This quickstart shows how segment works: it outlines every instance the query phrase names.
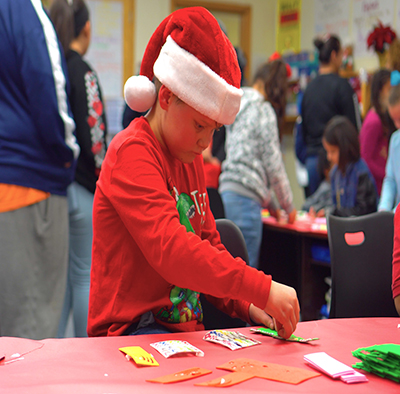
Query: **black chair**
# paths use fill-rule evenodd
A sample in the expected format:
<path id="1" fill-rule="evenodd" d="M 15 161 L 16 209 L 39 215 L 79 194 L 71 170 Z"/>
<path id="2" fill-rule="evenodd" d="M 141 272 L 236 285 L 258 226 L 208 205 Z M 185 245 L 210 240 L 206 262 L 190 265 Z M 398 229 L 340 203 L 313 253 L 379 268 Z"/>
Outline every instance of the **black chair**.
<path id="1" fill-rule="evenodd" d="M 398 316 L 395 309 L 391 289 L 393 240 L 394 232 L 393 220 L 395 215 L 391 212 L 377 212 L 357 217 L 343 218 L 330 215 L 327 220 L 328 238 L 331 258 L 332 292 L 330 318 L 371 317 L 394 317 Z"/>
<path id="2" fill-rule="evenodd" d="M 212 212 L 215 219 L 225 218 L 225 214 L 223 202 L 221 197 L 217 189 L 209 187 L 208 189 L 207 187 L 207 193 L 209 198 L 210 208 Z"/>
<path id="3" fill-rule="evenodd" d="M 222 218 L 216 220 L 217 229 L 220 234 L 222 244 L 223 244 L 233 257 L 241 257 L 248 265 L 249 261 L 247 249 L 243 235 L 238 226 L 230 220 Z M 218 329 L 237 328 L 246 326 L 246 323 L 240 319 L 231 317 L 217 309 L 214 305 L 209 302 L 203 294 L 200 296 L 203 309 L 203 322 L 206 330 Z"/>

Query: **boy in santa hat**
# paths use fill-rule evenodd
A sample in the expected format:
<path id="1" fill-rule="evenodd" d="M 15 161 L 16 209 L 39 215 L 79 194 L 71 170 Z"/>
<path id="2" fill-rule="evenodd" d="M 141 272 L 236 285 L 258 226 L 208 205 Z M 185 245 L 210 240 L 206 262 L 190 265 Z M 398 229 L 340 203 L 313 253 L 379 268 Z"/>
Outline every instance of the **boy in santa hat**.
<path id="1" fill-rule="evenodd" d="M 125 95 L 128 105 L 135 111 L 149 111 L 146 116 L 135 120 L 124 130 L 115 136 L 109 147 L 95 193 L 93 217 L 94 232 L 88 328 L 89 336 L 121 335 L 200 330 L 204 329 L 202 309 L 198 294 L 204 293 L 215 306 L 234 317 L 238 317 L 247 322 L 276 327 L 280 335 L 286 338 L 292 334 L 299 319 L 299 306 L 295 290 L 273 281 L 270 276 L 249 266 L 239 258 L 234 259 L 222 245 L 209 205 L 204 176 L 202 154 L 209 144 L 214 133 L 222 124 L 232 124 L 239 109 L 241 96 L 240 81 L 241 76 L 235 51 L 214 17 L 205 8 L 193 7 L 175 11 L 162 22 L 149 41 L 142 62 L 140 76 L 130 78 L 125 87 Z"/>

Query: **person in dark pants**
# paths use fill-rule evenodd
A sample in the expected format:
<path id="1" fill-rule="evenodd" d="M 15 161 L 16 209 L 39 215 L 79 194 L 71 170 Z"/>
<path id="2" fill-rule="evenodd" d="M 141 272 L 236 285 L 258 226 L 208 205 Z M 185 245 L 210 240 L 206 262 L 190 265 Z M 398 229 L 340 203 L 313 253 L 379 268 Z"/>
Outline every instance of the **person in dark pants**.
<path id="1" fill-rule="evenodd" d="M 303 135 L 307 150 L 306 153 L 305 165 L 307 169 L 309 178 L 309 184 L 305 191 L 306 197 L 314 193 L 322 180 L 317 172 L 318 152 L 322 149 L 322 136 L 326 125 L 333 116 L 338 115 L 342 115 L 347 117 L 359 131 L 361 127 L 361 119 L 358 106 L 358 100 L 356 95 L 349 83 L 345 78 L 341 78 L 338 73 L 342 62 L 343 52 L 339 38 L 333 35 L 327 35 L 322 38 L 315 38 L 314 44 L 318 50 L 320 66 L 318 76 L 308 84 L 303 97 L 301 106 L 302 126 Z"/>

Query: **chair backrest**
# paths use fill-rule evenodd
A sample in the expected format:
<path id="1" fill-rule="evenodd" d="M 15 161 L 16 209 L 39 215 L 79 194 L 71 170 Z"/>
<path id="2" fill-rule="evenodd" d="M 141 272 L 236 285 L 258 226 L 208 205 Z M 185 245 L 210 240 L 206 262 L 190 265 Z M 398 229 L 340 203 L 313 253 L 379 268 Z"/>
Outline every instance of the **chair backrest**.
<path id="1" fill-rule="evenodd" d="M 225 214 L 223 202 L 221 197 L 217 189 L 209 187 L 208 189 L 207 187 L 207 193 L 209 198 L 210 208 L 212 212 L 215 219 L 225 218 Z"/>
<path id="2" fill-rule="evenodd" d="M 394 214 L 390 212 L 377 212 L 357 217 L 343 218 L 330 215 L 327 220 L 328 237 L 331 259 L 332 292 L 330 317 L 342 318 L 355 317 L 374 317 L 397 316 L 391 292 L 392 262 L 394 227 Z"/>
<path id="3" fill-rule="evenodd" d="M 241 257 L 248 265 L 249 259 L 246 244 L 242 232 L 236 224 L 228 219 L 223 218 L 216 220 L 216 226 L 221 238 L 221 242 L 233 257 Z M 203 322 L 206 330 L 244 327 L 246 323 L 239 319 L 233 318 L 220 311 L 206 299 L 202 293 L 201 298 L 204 316 Z"/>
<path id="4" fill-rule="evenodd" d="M 220 219 L 216 219 L 216 226 L 221 238 L 221 242 L 234 258 L 239 257 L 243 260 L 249 265 L 249 258 L 247 249 L 244 237 L 239 227 L 232 221 L 228 219 L 222 218 Z"/>

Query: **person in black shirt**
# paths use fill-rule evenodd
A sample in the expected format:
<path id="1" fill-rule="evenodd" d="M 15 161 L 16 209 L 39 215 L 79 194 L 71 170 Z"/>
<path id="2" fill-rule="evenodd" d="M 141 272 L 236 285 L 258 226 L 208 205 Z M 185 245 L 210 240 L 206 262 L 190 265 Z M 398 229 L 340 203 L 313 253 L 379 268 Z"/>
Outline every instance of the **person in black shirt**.
<path id="1" fill-rule="evenodd" d="M 339 38 L 333 35 L 329 35 L 322 38 L 315 38 L 314 45 L 318 48 L 320 67 L 318 76 L 310 82 L 305 91 L 301 106 L 302 126 L 302 130 L 306 148 L 306 160 L 305 164 L 309 175 L 309 183 L 306 189 L 306 197 L 315 192 L 322 180 L 319 175 L 317 169 L 318 153 L 322 148 L 322 136 L 326 125 L 333 116 L 338 115 L 346 116 L 354 125 L 359 132 L 361 125 L 361 120 L 358 105 L 357 97 L 349 83 L 345 78 L 341 78 L 338 73 L 342 62 L 342 50 Z"/>

